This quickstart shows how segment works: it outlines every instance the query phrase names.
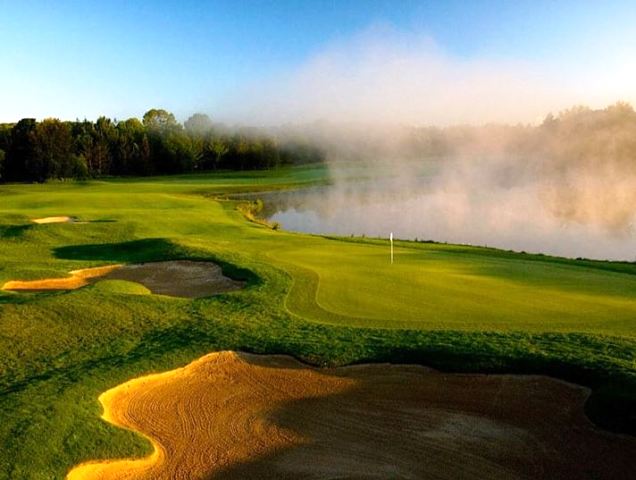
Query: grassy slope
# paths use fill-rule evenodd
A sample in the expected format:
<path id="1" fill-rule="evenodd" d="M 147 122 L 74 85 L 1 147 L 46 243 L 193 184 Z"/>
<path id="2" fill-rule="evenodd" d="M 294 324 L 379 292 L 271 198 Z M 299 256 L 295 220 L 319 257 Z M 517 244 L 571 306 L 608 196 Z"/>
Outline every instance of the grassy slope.
<path id="1" fill-rule="evenodd" d="M 543 372 L 582 382 L 597 389 L 589 411 L 610 426 L 635 430 L 634 409 L 636 394 L 636 265 L 581 262 L 452 245 L 399 243 L 394 266 L 389 266 L 385 243 L 369 240 L 334 239 L 275 231 L 244 221 L 232 203 L 212 200 L 213 195 L 300 185 L 324 180 L 324 170 L 306 168 L 276 172 L 168 177 L 154 179 L 0 187 L 0 281 L 62 275 L 72 269 L 108 263 L 181 258 L 204 258 L 225 261 L 228 273 L 249 279 L 248 290 L 196 301 L 149 295 L 128 282 L 102 282 L 75 292 L 44 294 L 0 294 L 0 473 L 0 478 L 62 478 L 71 465 L 86 459 L 144 453 L 149 445 L 133 434 L 112 428 L 98 419 L 97 394 L 135 375 L 176 367 L 216 348 L 288 353 L 317 364 L 338 364 L 373 360 L 416 361 L 451 370 Z M 95 223 L 32 225 L 28 218 L 69 214 Z"/>

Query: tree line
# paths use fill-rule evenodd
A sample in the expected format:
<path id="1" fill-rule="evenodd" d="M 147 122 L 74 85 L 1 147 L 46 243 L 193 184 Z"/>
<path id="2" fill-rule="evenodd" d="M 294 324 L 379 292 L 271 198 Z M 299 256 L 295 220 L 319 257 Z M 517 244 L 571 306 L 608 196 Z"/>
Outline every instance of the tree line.
<path id="1" fill-rule="evenodd" d="M 158 108 L 145 113 L 142 120 L 133 118 L 117 122 L 102 116 L 94 122 L 85 120 L 72 122 L 49 119 L 38 121 L 27 117 L 14 124 L 0 124 L 0 182 L 43 182 L 50 179 L 76 179 L 109 176 L 138 176 L 172 174 L 221 169 L 240 170 L 276 168 L 285 165 L 319 162 L 323 160 L 323 153 L 309 142 L 286 139 L 282 142 L 273 136 L 253 129 L 230 130 L 219 124 L 214 124 L 206 114 L 195 114 L 181 125 L 171 113 Z"/>

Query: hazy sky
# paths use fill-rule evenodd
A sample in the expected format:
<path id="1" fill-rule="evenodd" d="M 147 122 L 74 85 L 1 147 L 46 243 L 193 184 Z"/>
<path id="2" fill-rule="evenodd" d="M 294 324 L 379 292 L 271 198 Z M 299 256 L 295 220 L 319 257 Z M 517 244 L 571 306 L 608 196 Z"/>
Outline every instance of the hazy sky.
<path id="1" fill-rule="evenodd" d="M 620 99 L 636 102 L 636 1 L 379 1 L 239 0 L 217 1 L 56 1 L 0 0 L 0 121 L 14 121 L 23 117 L 95 118 L 102 114 L 119 118 L 138 116 L 151 107 L 166 107 L 182 119 L 194 111 L 203 111 L 222 119 L 259 123 L 327 118 L 340 115 L 355 120 L 386 114 L 388 119 L 416 123 L 443 123 L 491 121 L 532 121 L 543 114 L 575 102 L 598 106 Z"/>

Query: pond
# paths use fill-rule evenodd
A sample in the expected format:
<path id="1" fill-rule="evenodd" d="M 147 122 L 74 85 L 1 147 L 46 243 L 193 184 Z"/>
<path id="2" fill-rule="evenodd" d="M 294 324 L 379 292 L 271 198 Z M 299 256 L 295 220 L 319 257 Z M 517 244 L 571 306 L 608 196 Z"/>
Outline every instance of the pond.
<path id="1" fill-rule="evenodd" d="M 318 234 L 350 235 L 387 238 L 392 231 L 396 239 L 423 240 L 494 247 L 505 249 L 570 257 L 632 261 L 636 260 L 636 243 L 631 220 L 616 225 L 601 221 L 569 217 L 562 206 L 557 207 L 546 200 L 545 193 L 532 185 L 518 185 L 504 188 L 466 189 L 461 184 L 455 188 L 448 184 L 440 187 L 424 182 L 415 187 L 404 188 L 391 182 L 364 181 L 360 182 L 341 182 L 334 185 L 279 192 L 263 193 L 256 195 L 266 203 L 263 215 L 286 230 Z"/>

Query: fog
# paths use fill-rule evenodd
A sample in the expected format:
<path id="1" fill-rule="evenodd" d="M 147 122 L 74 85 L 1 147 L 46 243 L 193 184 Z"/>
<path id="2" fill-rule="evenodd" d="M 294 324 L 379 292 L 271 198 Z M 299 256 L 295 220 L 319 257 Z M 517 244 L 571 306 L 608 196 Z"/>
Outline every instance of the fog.
<path id="1" fill-rule="evenodd" d="M 598 109 L 617 100 L 636 101 L 636 69 L 633 65 L 632 54 L 608 51 L 586 54 L 582 60 L 539 59 L 532 57 L 512 57 L 453 54 L 425 33 L 397 31 L 386 25 L 375 25 L 351 37 L 333 40 L 294 67 L 249 81 L 220 103 L 217 110 L 224 120 L 250 124 L 267 125 L 312 123 L 317 120 L 337 123 L 394 124 L 414 126 L 501 123 L 539 123 L 549 111 L 556 112 L 577 104 L 586 104 Z"/>
<path id="2" fill-rule="evenodd" d="M 329 45 L 296 69 L 241 91 L 241 103 L 233 101 L 235 118 L 259 124 L 286 124 L 280 136 L 307 138 L 325 150 L 333 185 L 313 196 L 290 197 L 273 218 L 287 228 L 314 232 L 382 236 L 392 231 L 399 237 L 474 244 L 576 257 L 636 260 L 633 226 L 636 201 L 636 114 L 628 104 L 614 102 L 634 99 L 635 73 L 620 66 L 602 68 L 590 58 L 590 69 L 569 69 L 526 61 L 482 58 L 457 58 L 446 53 L 429 37 L 413 34 L 399 34 L 382 28 L 372 29 L 354 38 Z M 584 103 L 593 108 L 570 107 Z"/>
<path id="3" fill-rule="evenodd" d="M 317 190 L 270 197 L 272 219 L 281 223 L 283 228 L 318 233 L 350 234 L 386 237 L 391 230 L 399 238 L 494 246 L 501 248 L 574 257 L 635 261 L 636 257 L 634 230 L 636 195 L 636 114 L 629 105 L 619 103 L 598 111 L 579 107 L 548 118 L 539 126 L 500 126 L 429 128 L 392 128 L 378 127 L 356 128 L 314 127 L 315 141 L 325 148 L 332 185 Z"/>

